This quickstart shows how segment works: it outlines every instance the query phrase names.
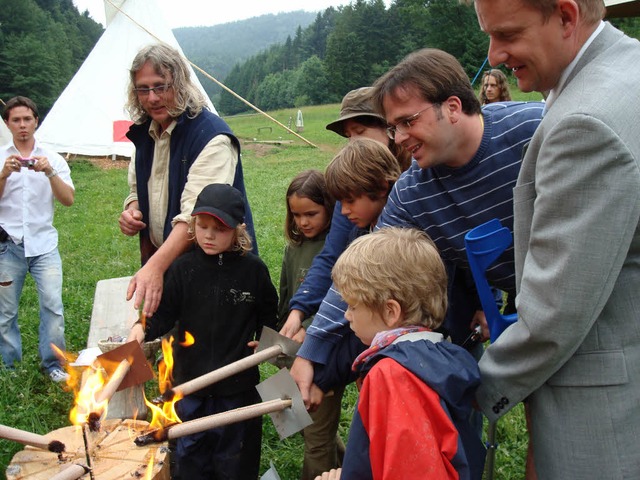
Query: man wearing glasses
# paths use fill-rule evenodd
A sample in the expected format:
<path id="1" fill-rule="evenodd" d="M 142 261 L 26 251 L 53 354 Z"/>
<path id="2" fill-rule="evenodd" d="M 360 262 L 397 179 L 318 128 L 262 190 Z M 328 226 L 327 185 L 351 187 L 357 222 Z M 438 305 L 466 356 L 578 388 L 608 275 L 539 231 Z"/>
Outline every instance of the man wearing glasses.
<path id="1" fill-rule="evenodd" d="M 388 121 L 388 135 L 411 152 L 415 161 L 391 193 L 377 226 L 397 225 L 418 228 L 429 234 L 438 247 L 444 260 L 455 273 L 450 281 L 463 283 L 453 293 L 464 291 L 464 284 L 470 283 L 464 237 L 469 230 L 496 217 L 509 229 L 513 229 L 513 210 L 512 193 L 519 171 L 523 148 L 532 136 L 540 121 L 543 109 L 543 103 L 508 102 L 481 107 L 462 67 L 454 57 L 440 50 L 424 49 L 411 54 L 377 81 L 374 87 L 374 102 Z M 515 287 L 513 251 L 511 247 L 487 273 L 489 284 L 508 293 L 508 308 L 514 309 Z M 450 326 L 454 337 L 469 335 L 469 325 L 485 324 L 479 303 L 474 295 L 463 295 L 458 299 L 471 307 L 469 323 L 454 320 Z M 488 331 L 483 330 L 483 339 L 488 339 Z M 450 298 L 454 308 L 458 297 Z"/>
<path id="2" fill-rule="evenodd" d="M 388 135 L 410 152 L 414 160 L 411 167 L 395 183 L 376 227 L 399 226 L 417 228 L 428 233 L 438 247 L 449 270 L 449 310 L 445 324 L 454 342 L 461 345 L 476 324 L 483 325 L 483 340 L 488 339 L 489 334 L 469 270 L 463 236 L 471 229 L 496 217 L 511 230 L 513 226 L 512 190 L 518 176 L 523 148 L 532 136 L 541 119 L 543 104 L 539 102 L 508 102 L 481 107 L 465 72 L 457 60 L 448 53 L 434 49 L 424 49 L 411 54 L 374 83 L 373 101 L 388 123 Z M 316 388 L 311 388 L 313 381 L 326 391 L 332 386 L 324 376 L 335 357 L 335 349 L 348 344 L 349 328 L 343 317 L 344 305 L 334 290 L 330 290 L 306 335 L 291 372 L 299 387 L 306 404 L 313 408 L 319 401 Z M 507 292 L 512 300 L 515 289 L 513 248 L 500 258 L 500 263 L 486 274 L 491 285 Z M 473 354 L 482 354 L 480 346 Z"/>
<path id="3" fill-rule="evenodd" d="M 130 193 L 124 201 L 124 210 L 119 219 L 120 230 L 127 236 L 140 235 L 140 244 L 142 268 L 132 278 L 127 293 L 127 300 L 135 294 L 134 308 L 143 305 L 144 314 L 150 316 L 155 312 L 162 296 L 163 274 L 172 262 L 191 245 L 187 230 L 188 221 L 197 196 L 206 185 L 213 183 L 226 183 L 235 187 L 244 194 L 247 227 L 255 242 L 251 213 L 246 197 L 240 155 L 240 143 L 226 123 L 219 117 L 207 109 L 205 97 L 191 80 L 187 64 L 178 51 L 165 44 L 156 44 L 143 48 L 134 58 L 131 69 L 127 108 L 134 122 L 127 135 L 137 148 L 129 168 Z"/>

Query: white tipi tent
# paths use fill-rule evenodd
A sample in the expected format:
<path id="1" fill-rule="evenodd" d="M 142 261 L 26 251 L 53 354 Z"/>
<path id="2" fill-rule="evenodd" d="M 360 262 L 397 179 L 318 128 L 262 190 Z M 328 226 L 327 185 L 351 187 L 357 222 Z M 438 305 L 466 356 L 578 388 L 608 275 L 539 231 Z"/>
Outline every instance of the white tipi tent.
<path id="1" fill-rule="evenodd" d="M 183 53 L 171 30 L 167 26 L 155 0 L 105 0 L 105 10 L 107 21 L 107 28 L 87 58 L 53 106 L 36 133 L 36 137 L 44 146 L 60 153 L 71 153 L 90 156 L 107 156 L 112 155 L 131 156 L 133 146 L 124 135 L 130 123 L 130 118 L 124 108 L 129 77 L 129 69 L 134 57 L 141 48 L 149 44 L 157 43 L 159 39 Z M 205 92 L 190 66 L 193 81 Z M 209 101 L 209 108 L 215 113 L 213 105 Z"/>
<path id="2" fill-rule="evenodd" d="M 0 146 L 6 145 L 7 144 L 12 141 L 12 135 L 8 128 L 4 122 L 5 121 L 0 121 Z"/>

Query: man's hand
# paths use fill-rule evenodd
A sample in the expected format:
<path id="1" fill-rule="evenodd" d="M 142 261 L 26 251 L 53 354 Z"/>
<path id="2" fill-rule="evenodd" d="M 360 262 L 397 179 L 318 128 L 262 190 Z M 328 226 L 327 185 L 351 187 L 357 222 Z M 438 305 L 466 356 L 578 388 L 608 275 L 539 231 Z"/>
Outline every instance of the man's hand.
<path id="1" fill-rule="evenodd" d="M 12 173 L 20 171 L 21 165 L 19 157 L 15 155 L 11 155 L 5 159 L 1 173 L 0 179 L 5 180 L 9 177 Z"/>
<path id="2" fill-rule="evenodd" d="M 143 229 L 146 228 L 146 224 L 142 220 L 142 212 L 136 208 L 129 207 L 122 212 L 119 218 L 119 226 L 122 233 L 128 236 L 133 236 Z"/>
<path id="3" fill-rule="evenodd" d="M 474 330 L 477 325 L 481 325 L 482 333 L 480 340 L 480 342 L 484 342 L 490 339 L 490 332 L 488 324 L 486 320 L 486 316 L 482 310 L 477 310 L 474 315 L 470 324 L 470 330 Z"/>
<path id="4" fill-rule="evenodd" d="M 151 317 L 159 306 L 163 291 L 164 274 L 174 260 L 187 250 L 193 244 L 188 235 L 188 225 L 184 222 L 177 222 L 168 237 L 142 268 L 133 276 L 128 286 L 126 299 L 130 300 L 135 293 L 134 306 L 135 310 L 143 306 L 143 314 L 147 317 Z M 137 207 L 137 201 L 128 205 L 128 210 Z"/>
<path id="5" fill-rule="evenodd" d="M 163 291 L 163 272 L 154 269 L 151 263 L 146 263 L 132 278 L 127 289 L 126 300 L 130 300 L 135 292 L 134 309 L 138 310 L 143 304 L 143 314 L 147 317 L 151 317 L 158 307 Z"/>
<path id="6" fill-rule="evenodd" d="M 48 157 L 44 156 L 39 156 L 37 157 L 32 157 L 36 160 L 33 166 L 29 168 L 37 172 L 41 172 L 46 174 L 50 174 L 53 170 L 49 162 Z"/>

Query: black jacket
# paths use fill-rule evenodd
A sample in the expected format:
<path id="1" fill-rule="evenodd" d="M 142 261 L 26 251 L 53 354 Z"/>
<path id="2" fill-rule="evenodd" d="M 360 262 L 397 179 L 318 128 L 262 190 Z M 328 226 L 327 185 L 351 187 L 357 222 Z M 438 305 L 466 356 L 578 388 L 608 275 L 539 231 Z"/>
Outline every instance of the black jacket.
<path id="1" fill-rule="evenodd" d="M 147 320 L 145 339 L 151 340 L 165 334 L 177 325 L 177 336 L 173 345 L 174 359 L 173 386 L 180 384 L 245 357 L 253 352 L 246 343 L 258 338 L 263 326 L 276 327 L 278 299 L 266 265 L 259 257 L 250 253 L 244 256 L 234 252 L 228 252 L 213 256 L 206 254 L 198 247 L 178 258 L 166 272 L 161 303 L 156 313 Z M 216 395 L 221 396 L 231 395 L 254 388 L 259 381 L 258 367 L 254 367 L 197 392 L 198 396 Z M 179 345 L 185 340 L 185 332 L 189 332 L 196 342 L 190 346 Z"/>

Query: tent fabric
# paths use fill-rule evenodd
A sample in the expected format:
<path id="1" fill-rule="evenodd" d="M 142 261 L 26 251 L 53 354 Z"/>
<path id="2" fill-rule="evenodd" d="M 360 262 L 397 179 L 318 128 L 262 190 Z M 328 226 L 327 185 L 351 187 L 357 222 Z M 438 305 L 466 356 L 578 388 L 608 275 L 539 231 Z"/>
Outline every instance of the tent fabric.
<path id="1" fill-rule="evenodd" d="M 162 41 L 174 47 L 184 55 L 174 35 L 167 25 L 155 0 L 121 0 L 114 3 L 123 11 L 119 11 L 105 0 L 105 11 L 109 20 L 105 31 L 81 67 L 57 100 L 37 131 L 36 136 L 43 146 L 57 152 L 93 156 L 132 156 L 133 145 L 121 135 L 122 126 L 132 121 L 125 109 L 130 66 L 137 52 L 144 46 Z M 192 79 L 208 98 L 193 70 L 189 64 Z M 209 99 L 209 108 L 216 112 Z"/>
<path id="2" fill-rule="evenodd" d="M 4 122 L 5 121 L 0 121 L 0 146 L 6 145 L 12 141 L 12 135 L 8 128 Z"/>

